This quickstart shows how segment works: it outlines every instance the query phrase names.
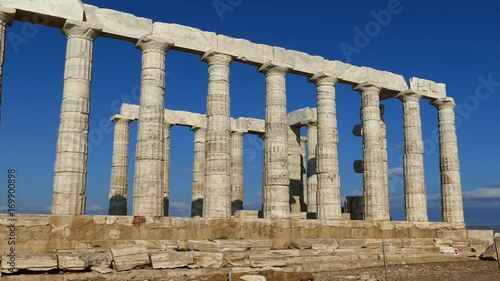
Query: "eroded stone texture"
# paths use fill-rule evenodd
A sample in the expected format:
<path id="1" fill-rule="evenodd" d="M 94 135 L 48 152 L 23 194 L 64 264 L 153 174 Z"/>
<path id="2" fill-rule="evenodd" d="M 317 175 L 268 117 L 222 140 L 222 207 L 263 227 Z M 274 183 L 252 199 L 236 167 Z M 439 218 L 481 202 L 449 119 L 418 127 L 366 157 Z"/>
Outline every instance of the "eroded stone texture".
<path id="1" fill-rule="evenodd" d="M 341 219 L 340 190 L 340 177 L 338 167 L 338 153 L 337 149 L 338 139 L 335 94 L 335 88 L 336 78 L 320 72 L 309 79 L 317 85 L 317 112 L 318 134 L 316 154 L 318 186 L 317 191 L 317 219 Z"/>
<path id="2" fill-rule="evenodd" d="M 307 157 L 307 190 L 308 194 L 307 199 L 307 208 L 309 213 L 317 213 L 317 170 L 316 165 L 317 161 L 316 157 L 317 135 L 317 122 L 307 124 L 307 150 L 308 148 Z"/>
<path id="3" fill-rule="evenodd" d="M 3 68 L 5 57 L 5 50 L 6 32 L 7 26 L 11 25 L 16 12 L 16 10 L 11 8 L 5 7 L 0 7 L 0 122 L 1 120 L 1 106 L 2 100 L 3 78 Z"/>
<path id="4" fill-rule="evenodd" d="M 169 210 L 170 178 L 170 131 L 172 124 L 165 122 L 164 125 L 163 137 L 164 149 L 164 163 L 163 184 L 164 182 L 163 200 L 164 216 L 169 216 Z"/>
<path id="5" fill-rule="evenodd" d="M 290 182 L 289 183 L 289 191 L 290 209 L 292 213 L 301 213 L 301 203 L 303 200 L 302 192 L 303 192 L 302 174 L 301 167 L 301 158 L 300 135 L 300 127 L 294 126 L 288 128 L 288 165 Z"/>
<path id="6" fill-rule="evenodd" d="M 61 31 L 68 36 L 64 78 L 64 84 L 56 155 L 52 214 L 82 215 L 85 211 L 85 201 L 87 165 L 90 104 L 90 85 L 92 68 L 93 46 L 93 41 L 98 35 L 100 28 L 78 21 L 68 20 Z"/>
<path id="7" fill-rule="evenodd" d="M 193 174 L 192 192 L 191 215 L 193 217 L 201 217 L 203 214 L 204 186 L 205 164 L 206 151 L 205 150 L 206 133 L 206 129 L 197 127 L 191 129 L 195 132 L 194 141 L 194 151 Z"/>
<path id="8" fill-rule="evenodd" d="M 230 131 L 230 121 L 229 66 L 232 61 L 232 56 L 211 51 L 205 54 L 202 58 L 208 65 L 208 85 L 207 108 L 206 155 L 205 189 L 204 192 L 203 217 L 227 218 L 231 216 L 231 180 L 230 176 L 231 166 Z"/>
<path id="9" fill-rule="evenodd" d="M 187 267 L 188 265 L 193 263 L 193 255 L 188 252 L 164 251 L 157 252 L 151 252 L 150 254 L 152 263 L 152 267 L 156 269 L 171 269 L 176 268 Z"/>
<path id="10" fill-rule="evenodd" d="M 263 178 L 264 182 L 263 203 L 263 212 L 264 218 L 289 218 L 290 214 L 289 195 L 289 184 L 290 177 L 288 167 L 288 135 L 287 114 L 286 91 L 286 84 L 285 77 L 291 66 L 271 61 L 262 66 L 259 70 L 266 75 L 266 109 L 265 124 L 264 149 Z"/>
<path id="11" fill-rule="evenodd" d="M 56 269 L 58 265 L 57 258 L 56 254 L 40 254 L 36 255 L 26 254 L 17 254 L 15 260 L 15 265 L 14 269 L 9 263 L 10 259 L 7 255 L 2 256 L 1 267 L 2 273 L 12 273 L 20 271 L 18 270 L 39 271 L 48 271 Z"/>
<path id="12" fill-rule="evenodd" d="M 363 124 L 363 164 L 364 162 L 363 173 L 364 192 L 365 208 L 364 215 L 365 220 L 389 220 L 389 216 L 385 202 L 385 192 L 383 170 L 383 158 L 382 151 L 380 117 L 379 98 L 380 88 L 372 84 L 364 83 L 357 86 L 353 89 L 361 93 L 362 101 L 361 115 Z"/>
<path id="13" fill-rule="evenodd" d="M 111 180 L 109 196 L 110 200 L 108 214 L 111 215 L 127 215 L 127 207 L 128 175 L 129 149 L 129 125 L 132 120 L 120 115 L 114 115 L 111 120 L 115 123 L 115 127 L 113 145 L 113 151 L 111 175 Z"/>
<path id="14" fill-rule="evenodd" d="M 389 190 L 388 165 L 387 142 L 387 134 L 385 120 L 384 121 L 385 106 L 382 104 L 379 105 L 380 110 L 381 142 L 382 163 L 382 167 L 384 191 L 384 205 L 386 209 L 386 213 L 389 214 Z"/>
<path id="15" fill-rule="evenodd" d="M 441 98 L 430 103 L 438 109 L 439 132 L 440 148 L 440 160 L 441 182 L 442 220 L 445 222 L 455 222 L 460 223 L 464 222 L 463 205 L 462 191 L 460 175 L 460 169 L 458 153 L 458 147 L 455 124 L 455 115 L 454 111 L 455 103 L 453 98 Z"/>
<path id="16" fill-rule="evenodd" d="M 148 265 L 151 263 L 149 255 L 145 246 L 143 245 L 131 244 L 133 245 L 122 244 L 124 245 L 115 245 L 111 247 L 112 259 L 113 259 L 112 264 L 114 269 L 118 271 L 123 271 L 132 269 L 136 268 L 140 266 Z"/>
<path id="17" fill-rule="evenodd" d="M 423 160 L 424 154 L 424 146 L 422 136 L 420 109 L 420 102 L 421 95 L 411 90 L 402 92 L 396 96 L 402 101 L 403 109 L 404 143 L 403 167 L 405 202 L 405 220 L 410 221 L 428 221 L 427 210 L 427 204 L 426 189 L 424 177 L 424 164 Z"/>
<path id="18" fill-rule="evenodd" d="M 164 122 L 164 101 L 165 79 L 165 54 L 171 47 L 173 43 L 149 36 L 144 36 L 137 42 L 136 47 L 142 51 L 142 65 L 141 88 L 139 115 L 136 150 L 136 159 L 134 183 L 134 201 L 133 214 L 136 216 L 160 216 L 164 215 L 163 200 L 164 184 L 163 180 L 164 166 L 164 146 L 163 142 Z"/>
<path id="19" fill-rule="evenodd" d="M 231 134 L 231 214 L 235 214 L 239 210 L 243 210 L 243 145 L 243 132 L 233 131 Z"/>
<path id="20" fill-rule="evenodd" d="M 23 0 L 1 0 L 0 5 L 14 8 L 19 10 L 31 12 L 40 15 L 46 15 L 56 17 L 62 19 L 74 20 L 79 21 L 84 21 L 84 15 L 83 6 L 80 0 L 47 0 L 43 1 Z"/>

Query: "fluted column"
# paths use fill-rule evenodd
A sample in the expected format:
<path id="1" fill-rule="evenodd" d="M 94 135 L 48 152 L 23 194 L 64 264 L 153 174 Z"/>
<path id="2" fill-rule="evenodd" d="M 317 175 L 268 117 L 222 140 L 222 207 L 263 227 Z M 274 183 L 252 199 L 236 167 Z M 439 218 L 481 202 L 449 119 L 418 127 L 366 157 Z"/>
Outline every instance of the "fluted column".
<path id="1" fill-rule="evenodd" d="M 288 167 L 288 132 L 289 128 L 287 122 L 286 82 L 285 78 L 291 66 L 272 61 L 260 66 L 262 67 L 258 70 L 266 75 L 266 105 L 264 147 L 264 201 L 263 218 L 290 218 L 289 192 L 289 181 L 290 179 Z"/>
<path id="2" fill-rule="evenodd" d="M 7 26 L 11 26 L 16 12 L 16 10 L 12 8 L 4 7 L 0 7 L 0 122 L 1 120 L 1 106 L 2 100 L 3 78 L 3 68 L 5 57 L 5 52 L 6 32 Z"/>
<path id="3" fill-rule="evenodd" d="M 306 153 L 306 149 L 307 137 L 300 137 L 300 148 L 301 160 L 300 158 L 301 180 L 301 212 L 307 212 L 307 199 L 308 195 L 307 186 L 307 170 L 306 166 L 307 164 Z"/>
<path id="4" fill-rule="evenodd" d="M 380 140 L 381 142 L 382 164 L 383 170 L 382 168 L 383 175 L 384 197 L 384 205 L 386 209 L 387 214 L 390 215 L 389 206 L 389 196 L 388 173 L 388 164 L 387 141 L 387 137 L 385 119 L 384 121 L 385 106 L 381 104 L 379 105 L 380 113 L 380 118 L 381 136 Z"/>
<path id="5" fill-rule="evenodd" d="M 308 143 L 307 144 L 308 149 L 307 158 L 307 189 L 308 193 L 307 200 L 308 213 L 317 213 L 317 170 L 316 166 L 317 160 L 316 156 L 317 136 L 317 123 L 309 123 L 307 126 L 308 130 L 307 131 L 308 136 L 307 139 Z"/>
<path id="6" fill-rule="evenodd" d="M 385 190 L 384 186 L 382 145 L 381 138 L 381 123 L 379 94 L 381 89 L 375 85 L 364 83 L 355 87 L 353 90 L 360 91 L 362 99 L 362 107 L 361 111 L 363 127 L 363 180 L 364 184 L 365 216 L 365 220 L 389 220 L 389 216 L 385 202 Z"/>
<path id="7" fill-rule="evenodd" d="M 170 184 L 169 186 L 170 180 L 170 130 L 173 125 L 166 122 L 164 124 L 163 138 L 164 138 L 163 144 L 164 142 L 164 170 L 163 177 L 164 187 L 163 200 L 164 216 L 169 216 L 169 204 Z"/>
<path id="8" fill-rule="evenodd" d="M 132 120 L 120 115 L 116 115 L 111 118 L 111 121 L 115 123 L 113 146 L 112 166 L 111 173 L 111 179 L 109 197 L 109 206 L 108 215 L 127 215 L 128 170 L 129 158 L 129 125 Z"/>
<path id="9" fill-rule="evenodd" d="M 231 134 L 231 213 L 234 214 L 238 210 L 243 210 L 243 184 L 244 180 L 243 177 L 243 138 L 244 132 L 237 131 L 233 131 Z"/>
<path id="10" fill-rule="evenodd" d="M 288 127 L 288 167 L 290 180 L 289 185 L 289 189 L 290 211 L 293 213 L 301 213 L 301 194 L 303 189 L 302 185 L 301 174 L 301 159 L 300 136 L 300 127 Z"/>
<path id="11" fill-rule="evenodd" d="M 404 91 L 396 96 L 402 101 L 403 108 L 404 132 L 404 148 L 403 163 L 404 179 L 405 221 L 428 221 L 427 208 L 426 189 L 424 177 L 424 148 L 422 136 L 420 109 L 420 102 L 421 95 L 412 91 Z"/>
<path id="12" fill-rule="evenodd" d="M 317 219 L 341 219 L 340 184 L 340 178 L 338 164 L 338 151 L 337 149 L 338 139 L 335 94 L 335 85 L 337 79 L 324 73 L 318 73 L 309 80 L 316 84 L 317 88 L 317 112 L 318 134 L 316 155 L 317 161 L 317 176 L 318 180 L 317 195 Z"/>
<path id="13" fill-rule="evenodd" d="M 90 104 L 90 88 L 92 68 L 93 42 L 101 29 L 84 22 L 67 20 L 62 29 L 63 33 L 68 37 L 65 66 L 64 81 L 59 130 L 57 144 L 54 183 L 54 189 L 52 205 L 52 213 L 59 215 L 81 215 L 85 214 L 86 192 L 86 185 Z"/>
<path id="14" fill-rule="evenodd" d="M 194 127 L 190 129 L 194 131 L 194 151 L 193 174 L 192 192 L 191 215 L 193 217 L 199 217 L 203 216 L 204 185 L 205 175 L 205 158 L 206 128 Z"/>
<path id="15" fill-rule="evenodd" d="M 432 103 L 438 110 L 439 131 L 440 149 L 441 192 L 442 208 L 442 218 L 443 222 L 464 223 L 463 203 L 459 161 L 458 152 L 458 146 L 456 133 L 454 109 L 455 105 L 453 98 L 446 97 L 438 99 Z"/>
<path id="16" fill-rule="evenodd" d="M 227 218 L 231 216 L 231 180 L 230 176 L 231 166 L 230 123 L 230 111 L 229 66 L 232 60 L 231 56 L 210 51 L 201 58 L 208 63 L 208 86 L 207 109 L 206 156 L 206 163 L 204 204 L 203 217 L 222 218 Z"/>
<path id="17" fill-rule="evenodd" d="M 164 184 L 163 180 L 164 172 L 164 145 L 163 141 L 164 127 L 164 113 L 165 67 L 165 54 L 174 43 L 150 36 L 144 36 L 137 42 L 136 47 L 142 51 L 142 66 L 141 89 L 136 150 L 136 156 L 134 190 L 134 203 L 133 212 L 134 216 L 163 216 L 164 212 L 163 202 L 164 190 Z"/>

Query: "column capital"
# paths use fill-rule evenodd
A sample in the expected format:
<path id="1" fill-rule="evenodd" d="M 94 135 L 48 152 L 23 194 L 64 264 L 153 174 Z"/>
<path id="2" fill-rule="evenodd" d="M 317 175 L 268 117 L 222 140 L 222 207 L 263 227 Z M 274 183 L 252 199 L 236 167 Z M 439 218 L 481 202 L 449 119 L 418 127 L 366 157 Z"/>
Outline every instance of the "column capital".
<path id="1" fill-rule="evenodd" d="M 403 102 L 418 102 L 422 96 L 421 94 L 416 92 L 412 90 L 405 90 L 396 95 L 395 97 L 399 99 Z"/>
<path id="2" fill-rule="evenodd" d="M 201 60 L 208 63 L 209 65 L 214 64 L 220 64 L 228 66 L 233 60 L 236 55 L 233 55 L 217 51 L 218 50 L 211 49 L 203 54 L 201 57 Z"/>
<path id="3" fill-rule="evenodd" d="M 266 76 L 274 74 L 284 76 L 292 69 L 293 69 L 293 66 L 288 64 L 283 63 L 276 61 L 272 60 L 263 64 L 258 70 L 260 72 L 264 73 Z"/>
<path id="4" fill-rule="evenodd" d="M 174 42 L 172 41 L 150 35 L 145 35 L 140 38 L 137 42 L 135 46 L 135 47 L 139 49 L 143 52 L 149 52 L 153 51 L 158 52 L 165 53 L 171 48 L 174 46 Z"/>
<path id="5" fill-rule="evenodd" d="M 87 22 L 72 20 L 66 20 L 66 21 L 61 31 L 69 38 L 80 38 L 92 41 L 97 38 L 97 37 L 102 30 L 102 26 L 91 24 Z"/>
<path id="6" fill-rule="evenodd" d="M 118 123 L 127 123 L 127 124 L 131 123 L 134 119 L 118 114 L 114 114 L 110 119 L 111 122 Z"/>
<path id="7" fill-rule="evenodd" d="M 354 86 L 353 85 L 353 90 L 356 91 L 360 92 L 362 94 L 369 92 L 373 92 L 375 91 L 379 93 L 381 91 L 381 87 L 373 83 L 369 82 L 362 82 L 364 83 L 360 83 Z"/>
<path id="8" fill-rule="evenodd" d="M 16 13 L 16 9 L 13 8 L 0 6 L 0 24 L 7 26 L 13 25 L 12 24 L 13 20 Z"/>
<path id="9" fill-rule="evenodd" d="M 316 84 L 317 86 L 322 85 L 335 85 L 338 81 L 338 79 L 332 75 L 325 72 L 318 72 L 308 79 L 308 81 Z"/>
<path id="10" fill-rule="evenodd" d="M 438 110 L 445 109 L 453 109 L 455 106 L 456 105 L 453 98 L 449 97 L 444 97 L 446 98 L 440 98 L 430 102 L 431 105 L 435 106 Z"/>

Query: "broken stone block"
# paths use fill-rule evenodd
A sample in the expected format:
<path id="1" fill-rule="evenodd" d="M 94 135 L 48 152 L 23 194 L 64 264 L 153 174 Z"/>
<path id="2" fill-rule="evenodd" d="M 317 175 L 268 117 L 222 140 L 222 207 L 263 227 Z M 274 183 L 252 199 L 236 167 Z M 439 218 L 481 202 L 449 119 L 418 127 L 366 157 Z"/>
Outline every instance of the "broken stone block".
<path id="1" fill-rule="evenodd" d="M 481 259 L 486 260 L 498 260 L 497 251 L 500 252 L 500 247 L 499 242 L 500 244 L 500 240 L 499 238 L 495 238 L 497 241 L 497 248 L 499 249 L 495 249 L 495 243 L 494 243 L 488 247 L 484 253 L 480 256 Z"/>
<path id="2" fill-rule="evenodd" d="M 135 245 L 120 244 L 122 245 L 115 245 L 111 247 L 112 260 L 113 268 L 118 271 L 123 271 L 133 269 L 141 266 L 147 265 L 151 264 L 149 255 L 145 246 L 141 245 L 133 244 Z"/>
<path id="3" fill-rule="evenodd" d="M 229 252 L 224 254 L 226 264 L 232 267 L 248 267 L 250 266 L 249 253 L 235 252 Z"/>
<path id="4" fill-rule="evenodd" d="M 252 247 L 252 243 L 247 240 L 215 240 L 211 241 L 201 240 L 189 240 L 187 245 L 188 249 L 196 251 L 219 252 L 240 252 L 248 250 Z"/>
<path id="5" fill-rule="evenodd" d="M 286 266 L 286 257 L 277 255 L 270 253 L 261 253 L 257 254 L 251 254 L 249 258 L 251 263 L 251 267 L 282 267 Z"/>
<path id="6" fill-rule="evenodd" d="M 193 255 L 189 252 L 164 251 L 160 251 L 156 252 L 151 252 L 150 255 L 152 263 L 152 267 L 156 269 L 171 269 L 176 268 L 187 267 L 188 265 L 193 263 Z"/>
<path id="7" fill-rule="evenodd" d="M 86 257 L 88 261 L 90 268 L 95 267 L 110 268 L 112 259 L 110 251 L 105 253 L 103 252 L 101 253 L 91 253 L 86 255 Z"/>
<path id="8" fill-rule="evenodd" d="M 82 271 L 88 268 L 89 267 L 89 263 L 87 258 L 85 255 L 73 254 L 59 254 L 57 255 L 58 263 L 58 267 L 60 270 L 71 271 Z"/>
<path id="9" fill-rule="evenodd" d="M 1 265 L 2 273 L 12 273 L 16 272 L 20 270 L 39 271 L 48 271 L 52 270 L 57 269 L 57 256 L 54 254 L 38 254 L 36 255 L 20 255 L 16 256 L 14 266 L 11 265 L 10 257 L 4 255 L 2 258 Z"/>
<path id="10" fill-rule="evenodd" d="M 193 264 L 195 267 L 208 268 L 218 268 L 223 267 L 224 263 L 224 256 L 222 253 L 204 252 L 193 252 Z"/>

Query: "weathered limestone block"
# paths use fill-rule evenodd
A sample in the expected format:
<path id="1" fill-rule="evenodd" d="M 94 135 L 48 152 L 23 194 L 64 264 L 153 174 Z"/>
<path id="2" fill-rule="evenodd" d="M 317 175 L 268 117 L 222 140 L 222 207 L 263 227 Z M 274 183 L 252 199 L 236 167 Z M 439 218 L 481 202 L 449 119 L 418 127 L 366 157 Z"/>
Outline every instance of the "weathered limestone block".
<path id="1" fill-rule="evenodd" d="M 211 241 L 201 240 L 188 240 L 188 249 L 196 251 L 219 252 L 240 252 L 248 250 L 252 247 L 252 243 L 247 240 L 215 240 Z"/>
<path id="2" fill-rule="evenodd" d="M 142 18 L 131 14 L 113 10 L 99 8 L 91 5 L 83 4 L 86 20 L 88 22 L 103 26 L 102 33 L 105 36 L 118 39 L 132 41 L 134 42 L 143 36 L 151 33 L 153 29 L 153 24 L 151 19 Z"/>
<path id="3" fill-rule="evenodd" d="M 269 249 L 273 248 L 273 240 L 269 239 L 251 239 L 253 240 L 248 240 L 250 241 L 252 246 L 251 247 L 252 250 L 271 250 Z"/>
<path id="4" fill-rule="evenodd" d="M 316 122 L 316 117 L 313 116 L 313 109 L 307 107 L 297 110 L 293 111 L 287 114 L 287 118 L 288 124 L 289 126 L 293 126 L 310 123 L 311 122 Z"/>
<path id="5" fill-rule="evenodd" d="M 486 241 L 490 243 L 488 244 L 492 244 L 493 242 L 493 230 L 467 230 L 467 237 L 473 239 L 481 240 L 482 241 Z"/>
<path id="6" fill-rule="evenodd" d="M 40 15 L 46 15 L 62 19 L 69 19 L 83 21 L 84 17 L 84 9 L 81 1 L 77 0 L 47 0 L 43 1 L 23 0 L 0 0 L 0 5 L 3 6 L 15 8 L 18 10 L 31 12 Z"/>
<path id="7" fill-rule="evenodd" d="M 239 210 L 237 211 L 236 211 L 234 216 L 238 218 L 253 218 L 257 219 L 258 217 L 258 211 L 256 210 Z"/>
<path id="8" fill-rule="evenodd" d="M 292 50 L 287 50 L 283 48 L 278 47 L 274 47 L 274 60 L 278 61 L 282 63 L 288 64 L 293 66 L 292 73 L 296 73 L 300 74 L 311 75 L 323 71 L 324 58 L 319 56 L 313 56 L 306 53 L 301 52 Z"/>
<path id="9" fill-rule="evenodd" d="M 164 251 L 160 251 L 156 252 L 151 252 L 150 254 L 152 263 L 152 267 L 156 269 L 169 269 L 176 268 L 187 267 L 188 265 L 193 263 L 193 255 L 189 252 Z"/>
<path id="10" fill-rule="evenodd" d="M 446 97 L 446 88 L 445 90 L 446 85 L 442 83 L 437 83 L 429 80 L 413 77 L 411 78 L 410 79 L 410 89 L 420 93 L 421 94 L 425 97 L 427 97 L 433 99 L 443 98 Z"/>
<path id="11" fill-rule="evenodd" d="M 178 246 L 177 241 L 173 240 L 133 240 L 134 244 L 144 245 L 147 249 L 148 250 L 178 250 Z"/>
<path id="12" fill-rule="evenodd" d="M 195 28 L 174 24 L 163 23 L 155 22 L 153 25 L 153 35 L 164 39 L 173 41 L 175 45 L 174 49 L 178 49 L 197 54 L 202 54 L 213 49 L 218 49 L 217 44 L 217 37 L 216 33 L 203 31 Z"/>
<path id="13" fill-rule="evenodd" d="M 497 239 L 497 249 L 495 249 L 495 245 L 494 243 L 488 247 L 484 253 L 480 256 L 481 259 L 486 260 L 497 260 L 500 258 L 497 256 L 497 252 L 500 252 L 500 240 L 499 238 L 495 238 Z"/>
<path id="14" fill-rule="evenodd" d="M 251 267 L 282 267 L 286 266 L 286 257 L 275 254 L 269 253 L 260 253 L 256 254 L 252 254 L 249 258 L 251 263 Z"/>
<path id="15" fill-rule="evenodd" d="M 3 254 L 1 264 L 1 269 L 2 273 L 11 273 L 16 272 L 20 270 L 37 271 L 48 271 L 56 269 L 58 265 L 57 258 L 56 254 L 40 254 L 36 255 L 17 255 L 15 261 L 15 267 L 11 270 L 10 257 Z"/>
<path id="16" fill-rule="evenodd" d="M 224 256 L 222 253 L 206 252 L 194 252 L 192 253 L 193 257 L 193 264 L 198 267 L 205 268 L 219 268 L 224 266 Z"/>
<path id="17" fill-rule="evenodd" d="M 111 252 L 107 251 L 109 252 L 95 253 L 87 254 L 86 257 L 90 266 L 91 270 L 100 272 L 101 271 L 109 271 L 110 265 L 111 267 L 112 257 Z"/>
<path id="18" fill-rule="evenodd" d="M 226 252 L 228 253 L 224 253 L 225 261 L 225 262 L 228 266 L 235 267 L 249 267 L 250 265 L 250 261 L 249 259 L 250 253 L 238 252 Z"/>
<path id="19" fill-rule="evenodd" d="M 247 130 L 248 132 L 259 133 L 264 133 L 265 131 L 265 124 L 264 120 L 257 119 L 251 118 L 244 118 L 247 124 Z"/>
<path id="20" fill-rule="evenodd" d="M 267 280 L 265 276 L 255 275 L 244 275 L 240 277 L 239 278 L 246 281 L 265 281 Z"/>
<path id="21" fill-rule="evenodd" d="M 74 271 L 80 271 L 84 270 L 89 267 L 89 263 L 88 260 L 85 255 L 73 254 L 58 254 L 57 257 L 58 264 L 58 268 L 61 270 Z"/>
<path id="22" fill-rule="evenodd" d="M 113 260 L 112 264 L 114 269 L 118 271 L 123 271 L 132 269 L 140 266 L 147 265 L 151 263 L 149 255 L 145 246 L 143 245 L 131 245 L 123 244 L 121 245 L 115 245 L 111 247 L 111 251 Z"/>
<path id="23" fill-rule="evenodd" d="M 294 239 L 290 245 L 290 248 L 297 249 L 310 249 L 321 250 L 332 249 L 336 249 L 338 248 L 338 244 L 336 240 L 334 239 L 296 239 L 295 241 Z"/>
<path id="24" fill-rule="evenodd" d="M 240 61 L 258 65 L 264 64 L 266 62 L 274 59 L 274 51 L 272 46 L 254 43 L 244 39 L 240 39 L 228 37 L 223 35 L 217 35 L 217 50 L 224 52 L 233 54 L 237 54 L 237 60 Z"/>

